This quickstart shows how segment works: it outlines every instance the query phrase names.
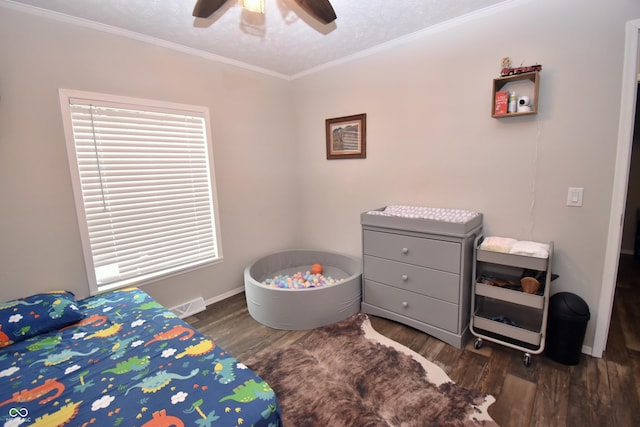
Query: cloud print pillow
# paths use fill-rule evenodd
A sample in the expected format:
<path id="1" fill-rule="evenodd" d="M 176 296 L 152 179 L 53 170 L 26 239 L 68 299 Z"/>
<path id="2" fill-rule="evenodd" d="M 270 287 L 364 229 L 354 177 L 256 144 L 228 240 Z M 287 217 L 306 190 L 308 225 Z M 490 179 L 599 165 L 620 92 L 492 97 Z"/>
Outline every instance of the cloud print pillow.
<path id="1" fill-rule="evenodd" d="M 79 309 L 73 293 L 66 291 L 54 291 L 52 292 L 36 294 L 25 298 L 0 303 L 0 347 L 5 347 L 13 343 L 25 340 L 38 335 L 70 325 L 84 318 L 85 314 Z"/>

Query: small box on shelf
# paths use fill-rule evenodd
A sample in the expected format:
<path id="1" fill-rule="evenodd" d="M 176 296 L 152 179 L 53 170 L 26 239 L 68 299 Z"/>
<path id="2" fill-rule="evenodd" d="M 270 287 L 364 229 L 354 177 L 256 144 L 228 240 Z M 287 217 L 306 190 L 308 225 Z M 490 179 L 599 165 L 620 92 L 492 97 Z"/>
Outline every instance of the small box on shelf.
<path id="1" fill-rule="evenodd" d="M 502 115 L 507 113 L 507 110 L 509 98 L 509 91 L 500 91 L 495 93 L 495 102 L 494 115 Z"/>

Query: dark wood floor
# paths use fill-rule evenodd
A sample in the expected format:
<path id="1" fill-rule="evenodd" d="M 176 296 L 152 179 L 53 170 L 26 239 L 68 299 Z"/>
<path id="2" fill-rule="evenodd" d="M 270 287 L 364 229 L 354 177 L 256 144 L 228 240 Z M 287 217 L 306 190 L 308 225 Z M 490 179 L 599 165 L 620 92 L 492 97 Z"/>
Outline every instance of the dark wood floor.
<path id="1" fill-rule="evenodd" d="M 623 427 L 640 426 L 640 262 L 634 261 L 632 257 L 623 255 L 621 259 L 612 320 L 607 348 L 602 359 L 582 355 L 578 366 L 568 366 L 555 362 L 543 355 L 534 355 L 531 366 L 524 367 L 522 352 L 488 342 L 476 351 L 472 339 L 464 349 L 457 349 L 421 332 L 389 320 L 371 316 L 372 324 L 377 331 L 409 347 L 443 368 L 454 382 L 469 388 L 473 388 L 492 395 L 497 399 L 488 412 L 502 426 L 594 426 Z M 210 306 L 203 312 L 186 319 L 191 324 L 241 361 L 264 348 L 284 346 L 304 338 L 309 331 L 282 331 L 269 328 L 257 322 L 248 314 L 244 294 L 240 294 Z"/>

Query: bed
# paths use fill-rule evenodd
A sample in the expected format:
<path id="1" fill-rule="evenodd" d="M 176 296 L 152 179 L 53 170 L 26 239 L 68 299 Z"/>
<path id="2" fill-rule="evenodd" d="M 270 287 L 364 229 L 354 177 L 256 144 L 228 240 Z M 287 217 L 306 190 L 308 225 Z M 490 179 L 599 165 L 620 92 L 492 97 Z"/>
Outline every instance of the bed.
<path id="1" fill-rule="evenodd" d="M 0 421 L 5 426 L 112 426 L 116 427 L 245 426 L 281 426 L 280 409 L 276 396 L 270 386 L 248 368 L 139 289 L 129 288 L 78 300 L 69 292 L 59 291 L 34 295 L 0 304 Z"/>

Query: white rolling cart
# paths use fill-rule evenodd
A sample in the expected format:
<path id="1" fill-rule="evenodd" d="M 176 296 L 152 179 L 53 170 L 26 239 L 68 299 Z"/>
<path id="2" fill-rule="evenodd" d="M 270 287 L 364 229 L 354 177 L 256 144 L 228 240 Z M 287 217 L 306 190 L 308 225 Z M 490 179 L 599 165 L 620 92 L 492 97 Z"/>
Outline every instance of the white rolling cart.
<path id="1" fill-rule="evenodd" d="M 552 273 L 553 242 L 549 242 L 548 258 L 540 258 L 478 249 L 484 236 L 477 236 L 474 247 L 473 282 L 470 328 L 472 334 L 476 337 L 475 348 L 479 350 L 484 340 L 500 344 L 524 352 L 524 365 L 530 366 L 532 354 L 539 354 L 544 351 Z M 526 293 L 518 286 L 522 276 L 535 277 L 539 280 L 541 287 L 536 293 Z M 507 284 L 503 286 L 494 285 L 495 283 Z"/>

